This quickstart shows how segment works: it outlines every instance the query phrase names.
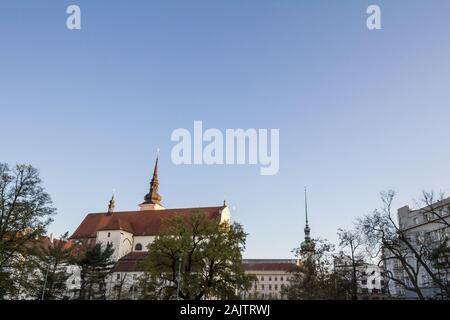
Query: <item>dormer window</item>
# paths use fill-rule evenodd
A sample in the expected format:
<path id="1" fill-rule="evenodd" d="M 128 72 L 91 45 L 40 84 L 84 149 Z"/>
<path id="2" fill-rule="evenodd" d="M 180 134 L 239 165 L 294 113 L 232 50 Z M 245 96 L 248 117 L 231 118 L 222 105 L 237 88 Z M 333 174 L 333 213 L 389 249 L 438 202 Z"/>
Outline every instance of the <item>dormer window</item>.
<path id="1" fill-rule="evenodd" d="M 142 249 L 142 244 L 139 243 L 135 245 L 135 251 L 142 251 L 143 247 Z"/>

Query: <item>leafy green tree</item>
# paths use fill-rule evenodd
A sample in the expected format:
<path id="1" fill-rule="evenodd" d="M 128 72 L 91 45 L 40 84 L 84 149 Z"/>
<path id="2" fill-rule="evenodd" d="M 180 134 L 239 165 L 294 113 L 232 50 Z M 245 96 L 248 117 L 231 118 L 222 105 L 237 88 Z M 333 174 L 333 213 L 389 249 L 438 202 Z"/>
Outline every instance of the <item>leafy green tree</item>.
<path id="1" fill-rule="evenodd" d="M 18 270 L 23 264 L 23 260 L 28 254 L 29 244 L 45 234 L 46 228 L 52 220 L 51 217 L 55 212 L 55 208 L 53 208 L 50 196 L 44 190 L 38 171 L 30 165 L 17 165 L 12 169 L 6 164 L 0 163 L 0 299 L 16 294 L 20 289 L 17 282 Z"/>
<path id="2" fill-rule="evenodd" d="M 298 269 L 293 273 L 288 286 L 283 287 L 282 294 L 290 300 L 325 300 L 342 298 L 342 294 L 339 290 L 339 279 L 333 271 L 332 253 L 335 247 L 327 241 L 320 239 L 313 240 L 315 250 L 313 253 L 309 252 L 307 254 L 300 248 L 294 250 L 300 260 Z"/>
<path id="3" fill-rule="evenodd" d="M 220 224 L 218 220 L 213 219 L 202 213 L 195 212 L 188 216 L 177 216 L 163 221 L 164 230 L 149 247 L 149 254 L 143 265 L 145 270 L 154 283 L 150 285 L 156 287 L 157 296 L 162 299 L 175 299 L 178 291 L 180 299 L 197 300 L 208 298 L 229 299 L 235 299 L 239 297 L 239 292 L 247 290 L 251 285 L 252 277 L 246 275 L 242 265 L 242 251 L 245 247 L 246 235 L 241 225 L 235 223 L 231 225 L 227 224 Z"/>
<path id="4" fill-rule="evenodd" d="M 142 300 L 157 300 L 161 298 L 161 294 L 160 290 L 162 287 L 162 282 L 158 279 L 153 278 L 149 272 L 145 272 L 139 277 L 137 287 L 138 288 L 140 293 L 140 297 L 138 297 Z"/>
<path id="5" fill-rule="evenodd" d="M 85 253 L 84 257 L 79 260 L 78 264 L 81 270 L 80 271 L 81 285 L 79 299 L 83 300 L 106 299 L 106 278 L 110 275 L 115 263 L 112 258 L 114 251 L 112 244 L 108 243 L 104 249 L 100 243 L 88 249 Z"/>
<path id="6" fill-rule="evenodd" d="M 45 243 L 41 243 L 38 247 L 35 248 L 35 266 L 37 270 L 31 277 L 31 282 L 33 290 L 32 294 L 38 299 L 51 300 L 59 299 L 63 298 L 67 288 L 66 284 L 68 279 L 72 275 L 68 268 L 71 265 L 75 264 L 75 246 L 74 246 L 67 242 L 68 237 L 68 233 L 66 233 L 59 239 L 54 241 L 47 246 Z"/>

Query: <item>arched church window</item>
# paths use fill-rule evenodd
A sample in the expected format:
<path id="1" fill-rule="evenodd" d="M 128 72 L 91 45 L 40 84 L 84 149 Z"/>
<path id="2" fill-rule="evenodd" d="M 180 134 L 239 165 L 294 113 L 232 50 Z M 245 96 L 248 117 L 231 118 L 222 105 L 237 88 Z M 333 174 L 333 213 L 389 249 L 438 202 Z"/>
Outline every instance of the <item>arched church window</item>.
<path id="1" fill-rule="evenodd" d="M 142 244 L 139 243 L 135 245 L 135 251 L 142 251 Z"/>

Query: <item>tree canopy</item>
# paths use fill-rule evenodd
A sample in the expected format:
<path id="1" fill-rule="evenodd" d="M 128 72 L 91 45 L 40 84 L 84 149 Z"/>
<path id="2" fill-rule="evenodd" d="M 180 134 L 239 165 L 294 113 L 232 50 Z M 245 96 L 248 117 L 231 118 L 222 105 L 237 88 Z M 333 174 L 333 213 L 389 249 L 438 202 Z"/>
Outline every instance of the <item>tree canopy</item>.
<path id="1" fill-rule="evenodd" d="M 248 289 L 253 278 L 245 274 L 242 264 L 242 251 L 245 247 L 246 234 L 240 224 L 220 224 L 219 221 L 201 213 L 196 212 L 188 216 L 179 216 L 164 220 L 164 230 L 149 247 L 149 254 L 143 265 L 146 273 L 157 285 L 151 285 L 146 281 L 146 288 L 154 288 L 157 292 L 156 297 L 163 299 L 173 299 L 177 297 L 177 291 L 179 299 L 196 300 L 207 298 L 229 299 L 238 298 L 238 292 Z M 147 289 L 146 294 L 150 295 Z"/>
<path id="2" fill-rule="evenodd" d="M 19 286 L 17 282 L 20 277 L 20 270 L 23 269 L 23 257 L 27 255 L 31 242 L 45 234 L 46 229 L 52 220 L 51 217 L 57 211 L 52 206 L 52 202 L 48 193 L 44 191 L 38 170 L 30 165 L 17 165 L 12 169 L 6 164 L 0 162 L 0 299 L 8 295 L 13 297 L 19 290 Z"/>

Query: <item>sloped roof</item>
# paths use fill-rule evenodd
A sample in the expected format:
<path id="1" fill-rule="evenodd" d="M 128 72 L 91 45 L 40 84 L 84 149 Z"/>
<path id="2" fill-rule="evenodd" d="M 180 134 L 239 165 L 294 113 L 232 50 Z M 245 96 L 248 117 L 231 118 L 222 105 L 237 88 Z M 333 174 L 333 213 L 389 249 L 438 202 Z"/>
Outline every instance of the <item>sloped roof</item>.
<path id="1" fill-rule="evenodd" d="M 132 252 L 118 260 L 117 264 L 116 265 L 113 270 L 113 272 L 138 272 L 143 271 L 143 270 L 140 264 L 147 257 L 148 253 L 149 252 Z"/>
<path id="2" fill-rule="evenodd" d="M 178 216 L 188 216 L 194 213 L 203 213 L 208 215 L 211 219 L 220 218 L 220 214 L 224 207 L 189 208 L 154 210 L 130 211 L 124 212 L 115 212 L 109 215 L 106 213 L 92 213 L 87 215 L 83 221 L 70 238 L 71 239 L 78 239 L 95 238 L 97 231 L 120 230 L 129 232 L 136 236 L 154 236 L 158 234 L 162 231 L 162 220 Z"/>
<path id="3" fill-rule="evenodd" d="M 143 268 L 141 264 L 146 258 L 149 252 L 132 252 L 119 259 L 113 271 L 114 272 L 142 272 Z M 284 260 L 281 262 L 261 262 L 249 263 L 244 260 L 242 265 L 245 271 L 277 271 L 292 272 L 296 271 L 297 267 L 294 262 L 287 262 Z"/>
<path id="4" fill-rule="evenodd" d="M 278 271 L 293 272 L 297 269 L 297 265 L 293 263 L 285 263 L 287 262 L 277 263 L 270 262 L 268 263 L 243 263 L 243 267 L 245 271 Z"/>
<path id="5" fill-rule="evenodd" d="M 52 239 L 47 236 L 43 236 L 36 239 L 30 239 L 25 243 L 25 247 L 32 250 L 38 250 L 34 253 L 41 253 L 47 251 L 50 247 L 54 247 L 61 246 L 65 250 L 72 249 L 71 255 L 74 257 L 78 256 L 83 253 L 83 247 L 70 240 Z"/>

